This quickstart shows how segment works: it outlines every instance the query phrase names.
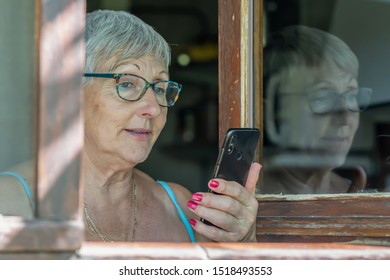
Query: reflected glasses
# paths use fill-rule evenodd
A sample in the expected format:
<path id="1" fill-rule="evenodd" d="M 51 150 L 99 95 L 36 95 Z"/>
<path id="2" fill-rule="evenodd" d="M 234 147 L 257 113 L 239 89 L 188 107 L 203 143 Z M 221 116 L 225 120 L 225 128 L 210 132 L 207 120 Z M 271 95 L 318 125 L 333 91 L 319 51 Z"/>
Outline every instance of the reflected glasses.
<path id="1" fill-rule="evenodd" d="M 156 99 L 159 105 L 165 107 L 169 107 L 173 106 L 178 99 L 180 92 L 182 88 L 182 85 L 172 81 L 167 80 L 163 81 L 158 81 L 151 83 L 145 79 L 139 76 L 132 74 L 122 74 L 100 73 L 84 73 L 84 77 L 105 78 L 111 78 L 116 80 L 116 92 L 119 97 L 124 100 L 129 101 L 136 101 L 141 99 L 145 95 L 146 91 L 150 88 L 152 89 L 156 97 Z"/>
<path id="2" fill-rule="evenodd" d="M 347 108 L 350 112 L 362 112 L 369 106 L 372 94 L 372 89 L 368 88 L 356 88 L 343 93 L 339 93 L 329 89 L 323 89 L 314 91 L 310 91 L 302 93 L 280 93 L 286 95 L 290 95 L 292 96 L 297 94 L 301 95 L 305 95 L 307 101 L 310 109 L 313 113 L 318 114 L 324 114 L 332 112 L 339 111 L 343 108 Z"/>

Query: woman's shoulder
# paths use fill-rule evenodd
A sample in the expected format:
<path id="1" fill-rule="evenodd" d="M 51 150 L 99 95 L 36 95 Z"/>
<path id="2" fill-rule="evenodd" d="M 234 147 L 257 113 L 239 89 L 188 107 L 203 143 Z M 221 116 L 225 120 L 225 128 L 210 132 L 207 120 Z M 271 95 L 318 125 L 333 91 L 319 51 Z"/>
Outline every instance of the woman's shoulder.
<path id="1" fill-rule="evenodd" d="M 262 177 L 259 189 L 261 194 L 284 194 L 289 193 L 292 191 L 288 188 L 291 188 L 291 186 L 296 184 L 297 183 L 292 180 L 290 180 L 283 169 L 277 169 L 279 170 L 267 171 L 263 172 L 263 177 Z"/>
<path id="2" fill-rule="evenodd" d="M 175 194 L 175 195 L 179 201 L 181 200 L 185 200 L 185 202 L 186 202 L 191 199 L 192 195 L 190 191 L 188 189 L 181 185 L 177 183 L 171 182 L 167 182 L 167 183 Z"/>
<path id="3" fill-rule="evenodd" d="M 338 184 L 344 185 L 344 192 L 354 193 L 355 192 L 362 192 L 367 186 L 367 175 L 365 169 L 361 166 L 355 166 L 353 167 L 348 169 L 340 170 L 336 170 L 333 174 L 333 178 L 335 181 L 338 180 Z"/>
<path id="4" fill-rule="evenodd" d="M 23 162 L 8 168 L 5 170 L 0 170 L 0 174 L 6 175 L 13 174 L 16 176 L 20 176 L 25 182 L 31 186 L 34 182 L 35 170 L 34 165 L 34 161 L 27 161 Z M 0 180 L 3 179 L 9 176 L 2 176 L 1 175 Z"/>
<path id="5" fill-rule="evenodd" d="M 30 193 L 32 193 L 34 188 L 32 187 L 34 174 L 33 166 L 33 162 L 26 162 L 8 169 L 0 171 L 0 214 L 6 215 L 10 215 L 21 216 L 27 218 L 33 218 L 33 211 L 31 207 L 29 195 L 34 196 Z"/>
<path id="6" fill-rule="evenodd" d="M 194 214 L 188 210 L 187 206 L 187 202 L 191 199 L 192 195 L 190 191 L 184 186 L 178 183 L 173 182 L 169 181 L 157 180 L 142 172 L 143 179 L 150 180 L 149 186 L 154 186 L 156 185 L 161 187 L 155 189 L 155 194 L 159 194 L 164 193 L 166 194 L 164 201 L 166 201 L 169 205 L 173 205 L 172 199 L 176 199 L 176 200 L 180 207 L 184 212 L 187 216 L 193 218 Z M 158 198 L 161 199 L 161 196 Z M 173 192 L 173 197 L 172 195 Z"/>
<path id="7" fill-rule="evenodd" d="M 187 188 L 180 184 L 174 182 L 168 181 L 164 181 L 173 192 L 178 200 L 185 199 L 190 199 L 192 194 L 191 193 Z M 138 170 L 136 170 L 136 176 L 139 176 L 144 182 L 148 182 L 148 185 L 158 185 L 158 179 L 153 178 L 149 175 L 142 171 Z"/>

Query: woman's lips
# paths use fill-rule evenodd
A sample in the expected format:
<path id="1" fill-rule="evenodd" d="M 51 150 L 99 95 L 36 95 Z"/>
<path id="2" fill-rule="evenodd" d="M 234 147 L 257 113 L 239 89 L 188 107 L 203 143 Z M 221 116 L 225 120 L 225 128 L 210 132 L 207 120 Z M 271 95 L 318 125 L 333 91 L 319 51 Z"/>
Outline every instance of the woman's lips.
<path id="1" fill-rule="evenodd" d="M 323 137 L 322 140 L 334 142 L 341 142 L 348 141 L 349 138 L 347 137 L 340 137 L 334 136 L 336 137 Z"/>
<path id="2" fill-rule="evenodd" d="M 349 137 L 340 137 L 334 136 L 336 137 L 325 137 L 321 138 L 322 142 L 322 145 L 324 149 L 329 151 L 329 152 L 333 151 L 334 152 L 340 153 L 340 152 L 344 153 L 348 150 L 350 146 L 350 142 Z"/>
<path id="3" fill-rule="evenodd" d="M 135 137 L 139 140 L 149 140 L 149 139 L 151 135 L 151 130 L 147 129 L 125 129 L 125 131 Z"/>

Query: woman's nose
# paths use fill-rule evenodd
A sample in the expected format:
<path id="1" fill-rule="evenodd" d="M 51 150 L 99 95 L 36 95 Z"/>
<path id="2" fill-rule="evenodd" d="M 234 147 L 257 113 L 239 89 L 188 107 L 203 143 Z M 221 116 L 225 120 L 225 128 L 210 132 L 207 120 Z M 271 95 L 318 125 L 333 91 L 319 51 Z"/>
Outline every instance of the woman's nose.
<path id="1" fill-rule="evenodd" d="M 155 94 L 153 89 L 150 86 L 145 93 L 145 94 L 139 101 L 143 104 L 142 111 L 143 109 L 142 114 L 151 116 L 152 117 L 159 115 L 161 112 L 161 107 L 158 102 Z"/>
<path id="2" fill-rule="evenodd" d="M 360 114 L 358 112 L 354 112 L 349 109 L 345 100 L 336 105 L 332 113 L 334 117 L 334 123 L 339 126 L 342 125 L 347 125 L 352 123 L 356 121 L 356 117 Z"/>
<path id="3" fill-rule="evenodd" d="M 346 112 L 350 111 L 348 103 L 346 99 L 346 97 L 341 95 L 342 96 L 337 96 L 339 97 L 335 99 L 335 102 L 334 102 L 332 111 L 337 113 L 342 112 Z"/>

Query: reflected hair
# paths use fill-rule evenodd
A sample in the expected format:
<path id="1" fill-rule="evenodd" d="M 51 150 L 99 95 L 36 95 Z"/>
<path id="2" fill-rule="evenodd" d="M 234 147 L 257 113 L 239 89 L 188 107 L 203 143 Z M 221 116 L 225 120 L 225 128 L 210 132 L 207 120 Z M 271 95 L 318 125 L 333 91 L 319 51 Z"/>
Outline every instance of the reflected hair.
<path id="1" fill-rule="evenodd" d="M 124 11 L 98 10 L 87 14 L 85 35 L 86 45 L 86 62 L 84 72 L 94 72 L 110 60 L 113 60 L 105 71 L 111 72 L 124 60 L 130 58 L 136 59 L 150 55 L 154 56 L 157 61 L 161 61 L 168 70 L 171 58 L 171 51 L 170 47 L 163 37 L 152 27 L 137 17 Z M 83 78 L 83 86 L 90 80 Z"/>
<path id="2" fill-rule="evenodd" d="M 344 41 L 332 34 L 312 27 L 297 25 L 293 25 L 285 28 L 278 32 L 271 35 L 267 41 L 264 50 L 264 84 L 273 75 L 281 72 L 295 66 L 318 67 L 325 65 L 336 65 L 339 69 L 352 74 L 357 80 L 359 68 L 359 63 L 355 54 Z"/>

